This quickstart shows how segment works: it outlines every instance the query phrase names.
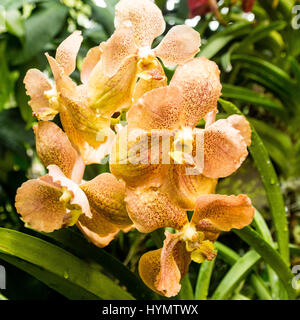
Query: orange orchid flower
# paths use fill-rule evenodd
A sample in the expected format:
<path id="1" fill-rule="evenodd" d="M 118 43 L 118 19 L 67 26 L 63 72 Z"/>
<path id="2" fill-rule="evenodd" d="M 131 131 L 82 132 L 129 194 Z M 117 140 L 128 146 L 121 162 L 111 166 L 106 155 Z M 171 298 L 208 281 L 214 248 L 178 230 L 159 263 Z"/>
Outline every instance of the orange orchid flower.
<path id="1" fill-rule="evenodd" d="M 73 145 L 77 148 L 86 164 L 99 163 L 103 157 L 109 153 L 114 134 L 110 127 L 112 114 L 131 107 L 133 94 L 138 77 L 142 77 L 135 89 L 135 98 L 162 83 L 166 85 L 166 78 L 162 67 L 156 56 L 160 57 L 167 66 L 179 65 L 191 58 L 199 51 L 200 41 L 199 33 L 184 25 L 172 28 L 158 47 L 152 50 L 151 42 L 165 30 L 165 23 L 161 12 L 155 4 L 148 0 L 121 0 L 116 6 L 116 15 L 115 20 L 116 30 L 109 40 L 90 50 L 83 62 L 81 73 L 82 84 L 76 85 L 69 76 L 75 70 L 76 58 L 82 39 L 81 33 L 76 31 L 63 41 L 57 49 L 55 59 L 46 53 L 56 84 L 51 83 L 43 73 L 36 69 L 29 70 L 24 80 L 27 92 L 31 99 L 29 103 L 33 110 L 34 115 L 40 120 L 52 120 L 57 113 L 59 113 L 63 127 Z"/>
<path id="2" fill-rule="evenodd" d="M 185 25 L 180 25 L 172 27 L 159 45 L 155 48 L 151 48 L 154 39 L 159 36 L 164 32 L 166 25 L 161 11 L 151 0 L 122 0 L 115 6 L 115 23 L 116 31 L 108 41 L 102 45 L 106 50 L 103 59 L 107 61 L 106 66 L 109 66 L 111 71 L 117 71 L 124 58 L 133 55 L 137 57 L 138 61 L 138 68 L 139 76 L 145 79 L 164 77 L 161 73 L 160 64 L 156 57 L 159 57 L 167 67 L 172 67 L 185 62 L 194 57 L 195 54 L 199 52 L 199 48 L 201 44 L 199 33 Z"/>
<path id="3" fill-rule="evenodd" d="M 126 201 L 128 213 L 136 228 L 142 232 L 150 232 L 160 227 L 168 221 L 170 227 L 180 230 L 179 220 L 173 217 L 181 216 L 184 224 L 186 220 L 185 210 L 193 210 L 197 199 L 199 195 L 213 193 L 217 182 L 217 178 L 228 176 L 238 169 L 248 154 L 246 146 L 250 144 L 251 129 L 244 117 L 236 115 L 208 124 L 205 129 L 194 128 L 200 119 L 207 117 L 215 111 L 221 88 L 219 77 L 219 71 L 215 63 L 203 58 L 197 58 L 177 68 L 169 86 L 154 89 L 144 95 L 128 112 L 128 126 L 120 130 L 115 140 L 111 154 L 110 167 L 112 174 L 126 182 Z M 200 167 L 197 161 L 196 154 L 201 155 Z M 165 160 L 166 152 L 170 155 L 168 164 Z M 170 143 L 168 147 L 164 146 L 164 139 Z M 139 134 L 135 135 L 136 128 Z"/>
<path id="4" fill-rule="evenodd" d="M 193 261 L 200 263 L 206 259 L 211 261 L 216 255 L 213 243 L 217 238 L 221 231 L 228 231 L 233 228 L 240 229 L 251 223 L 254 215 L 254 210 L 248 197 L 244 195 L 235 196 L 215 195 L 202 195 L 197 199 L 194 213 L 190 222 L 188 222 L 176 233 L 172 234 L 167 231 L 165 233 L 166 237 L 162 249 L 150 251 L 144 254 L 139 261 L 139 274 L 146 285 L 154 291 L 162 295 L 169 297 L 177 295 L 181 287 L 180 282 L 188 271 L 190 262 Z"/>
<path id="5" fill-rule="evenodd" d="M 131 229 L 132 223 L 127 214 L 124 201 L 125 191 L 125 186 L 112 175 L 108 173 L 101 174 L 89 182 L 82 182 L 83 175 L 85 166 L 81 158 L 73 147 L 65 133 L 53 122 L 41 121 L 34 128 L 36 139 L 36 149 L 41 160 L 48 169 L 48 174 L 37 179 L 28 180 L 18 189 L 16 197 L 16 209 L 26 224 L 39 231 L 49 232 L 76 224 L 86 237 L 96 245 L 100 247 L 106 246 L 120 230 L 127 231 Z"/>
<path id="6" fill-rule="evenodd" d="M 47 54 L 46 55 L 53 73 L 55 84 L 51 83 L 43 73 L 36 69 L 29 69 L 24 80 L 28 95 L 31 97 L 30 105 L 35 116 L 40 120 L 52 120 L 56 114 L 60 112 L 60 118 L 65 131 L 73 145 L 78 149 L 85 163 L 99 163 L 104 156 L 109 152 L 114 133 L 110 128 L 110 119 L 115 112 L 129 106 L 131 102 L 131 97 L 135 81 L 136 70 L 135 57 L 130 57 L 124 60 L 117 73 L 113 77 L 105 76 L 101 49 L 99 47 L 91 49 L 83 63 L 81 74 L 82 84 L 76 85 L 69 76 L 75 70 L 76 58 L 82 39 L 81 32 L 76 31 L 63 41 L 57 49 L 55 59 Z"/>

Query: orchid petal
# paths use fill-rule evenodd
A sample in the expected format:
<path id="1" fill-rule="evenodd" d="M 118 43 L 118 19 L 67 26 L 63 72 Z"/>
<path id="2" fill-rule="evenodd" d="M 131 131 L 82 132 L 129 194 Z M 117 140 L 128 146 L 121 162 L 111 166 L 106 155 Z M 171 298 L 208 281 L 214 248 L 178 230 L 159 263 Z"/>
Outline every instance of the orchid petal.
<path id="1" fill-rule="evenodd" d="M 237 196 L 215 195 L 207 195 L 199 196 L 196 202 L 195 210 L 191 222 L 195 224 L 197 229 L 201 231 L 228 231 L 233 228 L 240 229 L 250 224 L 254 216 L 254 208 L 252 207 L 251 200 L 245 195 L 241 194 Z"/>
<path id="2" fill-rule="evenodd" d="M 51 90 L 52 86 L 45 75 L 37 69 L 30 69 L 26 74 L 24 80 L 26 92 L 31 98 L 28 104 L 31 106 L 34 116 L 41 120 L 52 120 L 59 111 L 50 106 L 49 100 L 45 95 L 45 91 Z"/>
<path id="3" fill-rule="evenodd" d="M 105 42 L 101 44 L 102 56 L 101 58 L 103 63 L 105 75 L 111 77 L 115 75 L 120 68 L 125 58 L 126 58 L 132 55 L 137 55 L 138 50 L 134 42 L 134 36 L 132 27 L 130 23 L 123 23 L 120 27 L 116 29 L 112 36 Z"/>
<path id="4" fill-rule="evenodd" d="M 139 188 L 133 189 L 127 188 L 126 193 L 125 201 L 127 205 L 127 209 L 129 216 L 133 222 L 135 227 L 141 232 L 148 233 L 163 227 L 171 227 L 177 229 L 181 229 L 188 221 L 186 211 L 176 206 L 168 196 L 168 195 L 155 188 L 149 188 L 145 189 Z"/>
<path id="5" fill-rule="evenodd" d="M 165 183 L 163 187 L 169 195 L 171 199 L 175 202 L 182 208 L 189 210 L 193 210 L 195 206 L 196 201 L 199 195 L 214 193 L 217 184 L 217 180 L 208 178 L 200 174 L 201 173 L 191 175 L 187 171 L 190 166 L 178 164 L 170 165 L 168 172 L 166 175 Z"/>
<path id="6" fill-rule="evenodd" d="M 221 94 L 220 73 L 218 66 L 213 62 L 203 57 L 192 59 L 192 60 L 177 68 L 173 77 L 169 85 L 179 87 L 182 91 L 183 96 L 184 118 L 184 126 L 195 127 L 199 120 L 205 117 L 208 113 L 216 108 L 218 99 Z"/>
<path id="7" fill-rule="evenodd" d="M 165 169 L 166 166 L 161 163 L 167 163 L 168 159 L 170 162 L 169 151 L 169 147 L 163 145 L 170 145 L 170 141 L 172 133 L 167 130 L 158 130 L 155 132 L 149 133 L 142 130 L 127 130 L 128 125 L 118 132 L 118 133 L 114 142 L 110 156 L 110 171 L 119 179 L 123 179 L 127 185 L 134 187 L 138 185 L 159 187 L 162 182 Z"/>
<path id="8" fill-rule="evenodd" d="M 65 177 L 61 171 L 57 168 L 59 174 L 54 174 L 55 179 L 49 175 L 44 176 L 39 179 L 29 180 L 20 187 L 17 192 L 15 205 L 18 213 L 21 215 L 23 220 L 31 227 L 39 231 L 50 232 L 68 226 L 73 225 L 82 213 L 90 214 L 88 201 L 83 192 L 75 183 Z"/>
<path id="9" fill-rule="evenodd" d="M 127 120 L 128 120 L 129 128 L 137 128 L 149 131 L 153 129 L 164 129 L 168 130 L 180 127 L 180 122 L 182 110 L 182 104 L 180 90 L 176 87 L 171 87 L 167 86 L 165 87 L 157 88 L 150 91 L 143 95 L 131 109 L 129 110 Z"/>
<path id="10" fill-rule="evenodd" d="M 164 241 L 163 248 L 161 254 L 161 268 L 156 280 L 155 284 L 157 289 L 161 292 L 163 292 L 166 297 L 170 297 L 174 296 L 178 294 L 181 288 L 180 281 L 188 271 L 188 269 L 190 262 L 190 254 L 186 250 L 185 244 L 182 240 L 181 242 L 178 234 L 172 234 L 166 231 L 165 234 L 166 238 Z"/>
<path id="11" fill-rule="evenodd" d="M 122 182 L 117 180 L 112 174 L 108 173 L 104 173 L 97 176 L 97 177 L 90 181 L 81 185 L 81 188 L 85 193 L 89 201 L 91 207 L 98 213 L 103 215 L 107 220 L 113 224 L 124 227 L 132 225 L 132 222 L 128 216 L 124 200 L 125 194 L 125 184 Z"/>
<path id="12" fill-rule="evenodd" d="M 81 79 L 82 83 L 87 83 L 91 73 L 92 72 L 94 68 L 100 60 L 102 52 L 99 46 L 97 46 L 90 49 L 87 54 L 83 61 L 81 69 Z"/>
<path id="13" fill-rule="evenodd" d="M 51 122 L 43 122 L 38 123 L 34 128 L 36 139 L 36 146 L 37 152 L 41 160 L 46 167 L 51 164 L 57 165 L 68 178 L 76 178 L 75 182 L 79 183 L 81 180 L 83 175 L 84 165 L 79 166 L 80 160 L 77 151 L 74 149 L 67 136 L 55 123 Z M 76 167 L 76 172 L 73 170 Z"/>
<path id="14" fill-rule="evenodd" d="M 190 27 L 185 25 L 178 25 L 171 28 L 158 47 L 154 49 L 155 54 L 162 59 L 165 66 L 170 68 L 175 66 L 186 62 L 199 52 L 199 48 L 201 44 L 201 41 L 199 33 Z"/>
<path id="15" fill-rule="evenodd" d="M 222 119 L 217 121 L 204 130 L 204 163 L 203 174 L 207 177 L 214 178 L 225 177 L 230 175 L 238 169 L 247 156 L 248 152 L 246 143 L 239 130 L 234 129 L 229 120 Z"/>
<path id="16" fill-rule="evenodd" d="M 158 7 L 154 3 L 149 0 L 121 0 L 115 7 L 116 12 L 115 15 L 115 27 L 118 28 L 122 26 L 124 22 L 130 21 L 132 24 L 134 32 L 134 36 L 137 46 L 142 47 L 146 46 L 150 48 L 152 43 L 155 38 L 163 33 L 165 29 L 165 22 L 162 13 Z"/>
<path id="17" fill-rule="evenodd" d="M 92 216 L 90 217 L 83 215 L 80 216 L 77 225 L 78 227 L 85 236 L 95 245 L 101 248 L 107 246 L 115 237 L 118 233 L 120 229 L 113 224 L 106 220 L 103 215 L 100 214 L 91 207 Z"/>
<path id="18" fill-rule="evenodd" d="M 240 131 L 240 133 L 243 137 L 248 147 L 249 146 L 251 145 L 251 128 L 249 123 L 244 116 L 237 115 L 233 115 L 227 118 L 227 119 L 234 128 Z"/>
<path id="19" fill-rule="evenodd" d="M 89 108 L 94 109 L 98 116 L 107 117 L 111 117 L 116 112 L 130 107 L 132 103 L 132 96 L 137 76 L 137 56 L 129 56 L 123 60 L 118 72 L 113 77 L 109 77 L 105 74 L 104 67 L 104 63 L 102 59 L 97 64 L 90 75 L 87 85 L 88 103 Z"/>
<path id="20" fill-rule="evenodd" d="M 75 70 L 76 64 L 76 59 L 81 43 L 83 39 L 81 35 L 81 31 L 75 31 L 59 45 L 56 51 L 56 55 L 55 58 L 58 63 L 62 68 L 63 69 L 65 74 L 69 75 Z"/>

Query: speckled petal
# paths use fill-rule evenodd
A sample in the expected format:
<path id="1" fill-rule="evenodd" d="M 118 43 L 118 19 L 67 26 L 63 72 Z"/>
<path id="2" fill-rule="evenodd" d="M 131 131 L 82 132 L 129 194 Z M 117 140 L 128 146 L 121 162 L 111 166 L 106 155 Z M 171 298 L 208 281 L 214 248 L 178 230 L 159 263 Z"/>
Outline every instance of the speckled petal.
<path id="1" fill-rule="evenodd" d="M 115 15 L 115 27 L 119 29 L 124 22 L 129 21 L 131 22 L 133 27 L 136 44 L 140 47 L 146 46 L 151 47 L 152 42 L 155 38 L 163 33 L 165 29 L 165 22 L 161 11 L 152 1 L 148 0 L 121 0 L 115 7 L 116 12 Z"/>
<path id="2" fill-rule="evenodd" d="M 66 75 L 70 75 L 75 69 L 76 65 L 76 59 L 81 43 L 83 39 L 81 35 L 81 31 L 75 31 L 59 45 L 56 51 L 56 54 L 55 58 L 59 65 L 63 68 L 64 72 Z"/>
<path id="3" fill-rule="evenodd" d="M 175 234 L 166 233 L 166 239 L 164 243 L 164 248 L 145 253 L 141 258 L 139 262 L 139 275 L 147 286 L 152 290 L 161 295 L 169 297 L 178 294 L 181 287 L 180 282 L 184 277 L 188 270 L 190 262 L 190 256 L 185 249 L 185 244 L 179 240 Z"/>
<path id="4" fill-rule="evenodd" d="M 122 182 L 117 180 L 112 174 L 108 173 L 104 173 L 97 176 L 97 177 L 90 181 L 81 185 L 81 188 L 85 193 L 89 201 L 91 207 L 98 213 L 103 215 L 107 220 L 116 225 L 124 227 L 132 225 L 132 222 L 128 216 L 124 200 L 125 194 L 125 184 Z"/>
<path id="5" fill-rule="evenodd" d="M 119 179 L 123 179 L 127 185 L 135 187 L 141 185 L 146 186 L 155 186 L 157 187 L 161 185 L 165 168 L 162 164 L 162 159 L 166 159 L 170 158 L 168 152 L 169 149 L 165 148 L 167 152 L 162 152 L 162 143 L 170 141 L 169 131 L 156 132 L 151 134 L 144 131 L 128 131 L 126 126 L 118 133 L 114 142 L 110 156 L 110 171 Z"/>
<path id="6" fill-rule="evenodd" d="M 46 167 L 51 164 L 57 165 L 68 178 L 72 178 L 73 170 L 78 159 L 78 154 L 71 144 L 67 136 L 55 123 L 46 121 L 39 122 L 33 129 L 34 129 L 36 140 L 36 146 L 37 152 L 41 160 Z M 77 178 L 75 182 L 79 183 L 82 179 L 84 166 L 82 164 L 81 169 L 82 167 L 81 173 L 77 172 L 73 174 Z M 77 171 L 81 166 L 76 166 Z"/>
<path id="7" fill-rule="evenodd" d="M 91 207 L 92 216 L 90 217 L 83 215 L 80 216 L 77 225 L 78 227 L 85 236 L 95 245 L 101 248 L 106 246 L 113 240 L 120 230 L 113 224 L 104 218 L 104 216 L 100 214 Z"/>
<path id="8" fill-rule="evenodd" d="M 52 108 L 49 103 L 49 99 L 44 95 L 45 91 L 51 90 L 52 86 L 45 75 L 37 69 L 30 69 L 26 74 L 24 81 L 25 86 L 27 95 L 31 97 L 29 104 L 31 106 L 34 116 L 41 120 L 52 120 L 58 112 L 58 110 Z"/>
<path id="9" fill-rule="evenodd" d="M 31 227 L 39 231 L 50 232 L 74 224 L 78 218 L 79 215 L 83 213 L 90 215 L 88 200 L 81 189 L 73 182 L 65 177 L 61 171 L 56 166 L 52 166 L 57 168 L 57 172 L 51 175 L 56 177 L 54 179 L 49 175 L 44 176 L 39 179 L 29 180 L 20 187 L 17 192 L 15 205 L 18 213 L 21 215 L 23 220 Z"/>
<path id="10" fill-rule="evenodd" d="M 181 229 L 188 221 L 186 211 L 176 206 L 168 196 L 168 195 L 155 188 L 149 188 L 145 189 L 141 188 L 131 189 L 127 188 L 125 200 L 129 216 L 134 223 L 134 225 L 140 232 L 147 233 L 151 232 L 159 228 L 166 227 L 172 227 L 176 229 Z"/>
<path id="11" fill-rule="evenodd" d="M 239 130 L 235 129 L 228 120 L 223 119 L 217 121 L 204 130 L 204 163 L 203 174 L 207 177 L 214 178 L 225 177 L 230 175 L 238 169 L 247 156 L 248 152 L 246 143 Z"/>
<path id="12" fill-rule="evenodd" d="M 163 248 L 161 254 L 161 268 L 156 280 L 155 285 L 158 291 L 162 292 L 166 297 L 170 297 L 174 296 L 178 294 L 181 288 L 180 282 L 183 278 L 186 273 L 187 273 L 190 262 L 190 256 L 185 247 L 185 243 L 180 240 L 178 234 L 172 234 L 166 231 L 165 234 L 166 238 L 164 241 Z"/>
<path id="13" fill-rule="evenodd" d="M 196 31 L 190 27 L 186 25 L 178 25 L 171 28 L 170 30 L 159 45 L 154 51 L 157 56 L 161 58 L 163 62 L 166 67 L 173 67 L 178 64 L 182 64 L 186 62 L 199 52 L 199 48 L 201 44 L 200 34 Z"/>
<path id="14" fill-rule="evenodd" d="M 94 109 L 98 116 L 107 117 L 111 117 L 116 112 L 130 107 L 132 103 L 132 96 L 137 77 L 137 56 L 130 56 L 122 60 L 121 66 L 113 77 L 109 77 L 105 74 L 104 69 L 103 60 L 101 59 L 99 63 L 95 67 L 90 75 L 87 85 L 88 100 L 87 103 L 90 108 Z"/>
<path id="15" fill-rule="evenodd" d="M 245 195 L 240 195 L 236 196 L 216 195 L 205 195 L 198 197 L 194 213 L 192 219 L 192 223 L 194 223 L 199 230 L 203 230 L 212 231 L 216 230 L 221 231 L 228 231 L 233 228 L 240 229 L 250 224 L 254 216 L 254 208 L 252 207 L 251 200 Z"/>
<path id="16" fill-rule="evenodd" d="M 209 194 L 214 193 L 217 184 L 217 180 L 208 178 L 200 174 L 189 174 L 187 170 L 189 166 L 185 165 L 177 164 L 173 164 L 169 166 L 168 174 L 167 172 L 166 176 L 165 183 L 162 188 L 168 193 L 171 199 L 175 202 L 182 208 L 188 210 L 192 210 L 194 209 L 197 197 L 204 194 Z"/>
<path id="17" fill-rule="evenodd" d="M 90 49 L 87 54 L 83 61 L 81 69 L 81 79 L 82 83 L 87 83 L 90 75 L 92 71 L 97 64 L 100 60 L 102 52 L 99 46 L 97 46 Z"/>
<path id="18" fill-rule="evenodd" d="M 29 180 L 22 184 L 22 185 L 17 191 L 15 204 L 17 211 L 22 217 L 23 221 L 33 228 L 39 231 L 50 232 L 60 228 L 64 225 L 65 217 L 68 218 L 64 203 L 59 201 L 59 199 L 63 194 L 60 187 L 52 183 L 47 182 L 42 179 L 38 179 L 34 180 Z"/>
<path id="19" fill-rule="evenodd" d="M 240 133 L 243 137 L 248 147 L 251 143 L 251 128 L 249 123 L 244 116 L 237 115 L 233 115 L 227 118 L 227 119 L 234 128 L 240 131 Z"/>
<path id="20" fill-rule="evenodd" d="M 182 103 L 180 91 L 177 87 L 171 87 L 167 86 L 151 90 L 143 95 L 131 109 L 129 110 L 127 119 L 129 128 L 137 128 L 149 131 L 153 129 L 164 129 L 168 130 L 177 128 L 180 126 L 180 122 L 182 111 Z"/>
<path id="21" fill-rule="evenodd" d="M 218 99 L 221 94 L 220 73 L 218 66 L 213 62 L 203 57 L 192 59 L 192 60 L 177 68 L 173 77 L 170 83 L 171 86 L 176 86 L 182 89 L 183 96 L 184 118 L 184 125 L 193 127 L 211 111 L 216 108 Z"/>
<path id="22" fill-rule="evenodd" d="M 120 27 L 116 29 L 112 36 L 105 43 L 101 43 L 102 57 L 101 57 L 103 64 L 105 74 L 110 77 L 116 74 L 119 69 L 123 63 L 124 59 L 132 55 L 137 55 L 138 49 L 134 42 L 134 36 L 133 29 L 131 23 L 123 23 Z"/>
<path id="23" fill-rule="evenodd" d="M 63 91 L 62 96 L 66 108 L 60 112 L 60 118 L 64 129 L 73 145 L 77 147 L 85 164 L 98 163 L 109 153 L 115 134 L 110 128 L 110 118 L 98 117 L 94 109 L 88 108 L 85 104 L 84 94 L 78 97 L 70 95 Z"/>

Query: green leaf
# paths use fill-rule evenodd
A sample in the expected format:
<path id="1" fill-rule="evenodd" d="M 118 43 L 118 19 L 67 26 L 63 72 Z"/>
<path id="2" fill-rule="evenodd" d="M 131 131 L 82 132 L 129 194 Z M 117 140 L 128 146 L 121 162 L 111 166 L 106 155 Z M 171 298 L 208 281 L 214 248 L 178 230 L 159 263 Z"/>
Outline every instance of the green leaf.
<path id="1" fill-rule="evenodd" d="M 288 224 L 286 216 L 284 203 L 280 188 L 279 181 L 266 149 L 263 144 L 259 136 L 252 125 L 252 142 L 249 149 L 257 167 L 266 191 L 274 225 L 279 246 L 279 250 L 286 264 L 289 264 L 289 235 Z M 224 109 L 229 114 L 242 114 L 238 108 L 230 102 L 220 99 L 219 101 Z"/>
<path id="2" fill-rule="evenodd" d="M 195 300 L 205 300 L 207 299 L 210 282 L 211 277 L 215 261 L 215 259 L 211 261 L 206 260 L 201 264 L 200 269 L 198 275 L 195 292 Z"/>
<path id="3" fill-rule="evenodd" d="M 94 295 L 78 286 L 77 286 L 70 282 L 66 279 L 62 277 L 57 276 L 51 272 L 46 271 L 39 267 L 35 265 L 10 255 L 0 253 L 0 259 L 1 259 L 13 265 L 29 274 L 64 296 L 69 299 L 78 300 L 94 300 L 100 298 Z"/>
<path id="4" fill-rule="evenodd" d="M 46 44 L 50 42 L 54 37 L 61 29 L 66 19 L 68 11 L 66 7 L 60 3 L 55 1 L 49 1 L 51 2 L 46 2 L 41 5 L 40 8 L 25 21 L 25 41 L 24 46 L 21 52 L 17 49 L 13 57 L 12 63 L 15 65 L 24 63 L 28 61 L 32 58 L 37 54 L 43 51 Z"/>
<path id="5" fill-rule="evenodd" d="M 92 15 L 95 20 L 96 21 L 103 26 L 106 32 L 110 35 L 114 32 L 114 6 L 117 1 L 116 0 L 110 1 L 112 0 L 106 1 L 107 6 L 105 8 L 97 6 L 94 2 L 93 2 L 89 0 L 86 2 L 91 6 L 92 10 Z"/>
<path id="6" fill-rule="evenodd" d="M 131 295 L 125 291 L 106 276 L 89 264 L 81 260 L 70 253 L 58 247 L 43 240 L 12 230 L 0 228 L 0 252 L 13 256 L 51 272 L 57 276 L 67 279 L 71 283 L 78 286 L 87 291 L 102 299 L 130 299 L 134 299 Z"/>
<path id="7" fill-rule="evenodd" d="M 222 97 L 227 98 L 231 98 L 248 103 L 263 107 L 266 110 L 278 116 L 287 118 L 287 114 L 281 103 L 262 94 L 253 91 L 253 90 L 233 85 L 226 84 L 222 84 Z"/>
<path id="8" fill-rule="evenodd" d="M 257 25 L 249 35 L 243 39 L 243 40 L 240 44 L 240 48 L 245 48 L 258 41 L 261 40 L 270 35 L 270 33 L 274 31 L 275 30 L 281 30 L 285 28 L 286 26 L 286 22 L 284 21 L 279 21 L 271 22 L 263 21 L 263 23 L 259 25 Z"/>
<path id="9" fill-rule="evenodd" d="M 272 296 L 269 293 L 264 283 L 260 277 L 258 277 L 254 274 L 253 273 L 250 277 L 250 280 L 254 288 L 256 293 L 261 300 L 272 300 Z"/>
<path id="10" fill-rule="evenodd" d="M 250 227 L 246 227 L 241 230 L 233 230 L 240 238 L 246 242 L 251 246 L 252 246 L 255 251 L 260 254 L 264 261 L 269 264 L 272 268 L 277 274 L 281 280 L 288 294 L 290 299 L 295 299 L 296 293 L 291 284 L 294 276 L 289 267 L 283 259 L 276 250 L 255 231 Z"/>
<path id="11" fill-rule="evenodd" d="M 88 259 L 93 261 L 102 267 L 111 275 L 118 279 L 122 285 L 126 286 L 127 290 L 135 297 L 141 299 L 153 299 L 158 298 L 156 294 L 146 287 L 140 278 L 132 272 L 116 258 L 108 253 L 103 249 L 101 249 L 88 242 L 84 237 L 71 229 L 62 229 L 51 233 L 42 233 L 43 235 L 55 240 L 59 244 L 63 246 L 63 248 L 69 251 L 73 254 L 84 260 Z"/>
<path id="12" fill-rule="evenodd" d="M 199 56 L 204 56 L 209 59 L 210 59 L 214 56 L 221 50 L 229 43 L 234 39 L 240 37 L 249 33 L 253 27 L 250 22 L 246 22 L 238 22 L 231 25 L 225 28 L 221 31 L 210 37 L 200 50 Z"/>
<path id="13" fill-rule="evenodd" d="M 189 276 L 187 273 L 186 275 L 182 281 L 181 282 L 181 289 L 177 297 L 180 300 L 194 300 L 194 296 L 192 286 L 190 281 Z"/>
<path id="14" fill-rule="evenodd" d="M 10 10 L 6 12 L 6 27 L 7 31 L 16 36 L 20 38 L 22 38 L 24 35 L 24 22 L 20 12 L 18 11 L 20 10 Z"/>
<path id="15" fill-rule="evenodd" d="M 252 250 L 248 252 L 243 256 L 238 258 L 238 259 L 225 276 L 220 283 L 213 294 L 211 300 L 224 300 L 230 297 L 239 282 L 245 278 L 251 269 L 261 258 L 259 254 L 256 251 Z"/>

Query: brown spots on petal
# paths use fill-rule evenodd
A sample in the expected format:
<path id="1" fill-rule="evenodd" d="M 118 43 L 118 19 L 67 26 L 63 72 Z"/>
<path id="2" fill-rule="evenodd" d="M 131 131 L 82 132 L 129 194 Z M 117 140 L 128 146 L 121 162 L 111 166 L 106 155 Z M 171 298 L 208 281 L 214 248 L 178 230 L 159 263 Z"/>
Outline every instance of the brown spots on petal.
<path id="1" fill-rule="evenodd" d="M 104 70 L 106 75 L 111 77 L 111 76 L 115 75 L 118 71 L 122 64 L 123 60 L 131 55 L 137 55 L 137 48 L 134 42 L 134 35 L 133 31 L 132 26 L 125 23 L 123 23 L 120 27 L 116 29 L 112 36 L 105 42 L 101 43 L 102 57 L 101 57 Z"/>
<path id="2" fill-rule="evenodd" d="M 187 170 L 189 166 L 185 165 L 178 164 L 174 164 L 169 166 L 168 172 L 166 176 L 165 183 L 163 188 L 167 191 L 171 198 L 175 202 L 181 207 L 188 210 L 193 210 L 195 206 L 196 200 L 199 195 L 206 194 L 214 193 L 217 184 L 217 180 L 208 178 L 200 174 L 189 174 Z"/>
<path id="3" fill-rule="evenodd" d="M 75 31 L 59 45 L 56 52 L 56 56 L 55 58 L 59 65 L 63 68 L 64 72 L 66 75 L 70 75 L 75 69 L 76 65 L 76 59 L 81 43 L 83 39 L 81 35 L 81 31 Z"/>
<path id="4" fill-rule="evenodd" d="M 85 236 L 95 245 L 102 248 L 109 244 L 115 237 L 118 233 L 120 229 L 118 229 L 115 225 L 111 223 L 100 214 L 91 207 L 92 216 L 88 217 L 85 215 L 81 215 L 77 223 L 78 227 Z"/>
<path id="5" fill-rule="evenodd" d="M 240 195 L 236 196 L 216 195 L 206 195 L 198 197 L 194 213 L 191 221 L 201 230 L 213 231 L 228 231 L 234 228 L 240 229 L 250 224 L 254 216 L 254 208 L 252 207 L 251 200 L 245 195 Z"/>
<path id="6" fill-rule="evenodd" d="M 116 225 L 124 227 L 132 224 L 132 222 L 128 216 L 124 200 L 125 194 L 125 185 L 123 182 L 119 181 L 111 174 L 107 173 L 102 173 L 92 180 L 80 186 L 85 193 L 89 201 L 91 207 L 98 213 L 103 215 L 107 220 Z"/>
<path id="7" fill-rule="evenodd" d="M 66 134 L 65 134 L 54 122 L 39 122 L 34 128 L 36 139 L 36 146 L 37 152 L 41 160 L 46 167 L 51 164 L 54 164 L 58 166 L 68 178 L 71 178 L 73 169 L 77 160 L 78 156 L 77 151 L 73 147 L 70 142 Z M 80 179 L 78 182 L 80 182 L 81 178 Z"/>
<path id="8" fill-rule="evenodd" d="M 177 68 L 173 77 L 170 83 L 171 86 L 177 86 L 182 90 L 184 111 L 184 125 L 193 127 L 211 111 L 215 109 L 217 104 L 218 99 L 221 94 L 220 73 L 218 66 L 213 62 L 203 57 L 192 59 L 192 60 Z"/>
<path id="9" fill-rule="evenodd" d="M 182 64 L 194 57 L 195 54 L 199 52 L 199 48 L 201 44 L 200 34 L 187 25 L 178 25 L 171 28 L 167 34 L 157 48 L 155 48 L 155 54 L 160 57 L 163 61 L 165 66 L 169 67 L 173 67 L 178 64 Z"/>
<path id="10" fill-rule="evenodd" d="M 180 91 L 177 87 L 169 87 L 165 87 L 157 88 L 150 91 L 143 95 L 129 111 L 127 121 L 128 119 L 129 128 L 137 128 L 145 130 L 160 129 L 166 129 L 164 130 L 178 128 L 180 124 L 180 120 L 182 112 L 182 103 Z"/>
<path id="11" fill-rule="evenodd" d="M 45 181 L 43 179 L 29 180 L 23 184 L 17 191 L 15 204 L 17 211 L 22 217 L 23 221 L 33 228 L 39 231 L 51 232 L 62 227 L 65 223 L 65 221 L 68 216 L 65 206 L 62 202 L 58 201 L 62 195 L 61 188 L 53 183 L 52 181 L 46 178 Z"/>
<path id="12" fill-rule="evenodd" d="M 49 99 L 45 95 L 45 91 L 51 90 L 52 86 L 45 75 L 37 69 L 30 69 L 26 74 L 24 81 L 25 86 L 27 95 L 31 97 L 29 104 L 31 106 L 34 116 L 41 120 L 52 120 L 59 110 L 52 109 L 49 103 Z"/>
<path id="13" fill-rule="evenodd" d="M 221 119 L 215 122 L 204 131 L 204 165 L 203 174 L 208 177 L 213 178 L 225 177 L 230 175 L 238 169 L 247 156 L 248 154 L 246 142 L 240 132 L 234 128 L 228 120 Z"/>
<path id="14" fill-rule="evenodd" d="M 125 201 L 127 205 L 127 210 L 129 215 L 135 226 L 140 232 L 147 233 L 163 227 L 171 227 L 177 229 L 181 229 L 188 221 L 186 211 L 180 208 L 174 204 L 167 194 L 163 193 L 158 188 L 136 189 L 128 189 L 126 191 Z"/>
<path id="15" fill-rule="evenodd" d="M 152 41 L 158 36 L 164 32 L 165 28 L 165 22 L 162 13 L 158 7 L 154 3 L 149 0 L 122 0 L 115 6 L 115 27 L 117 28 L 121 27 L 123 23 L 130 21 L 132 25 L 134 33 L 135 43 L 140 47 L 147 46 L 151 47 Z"/>

